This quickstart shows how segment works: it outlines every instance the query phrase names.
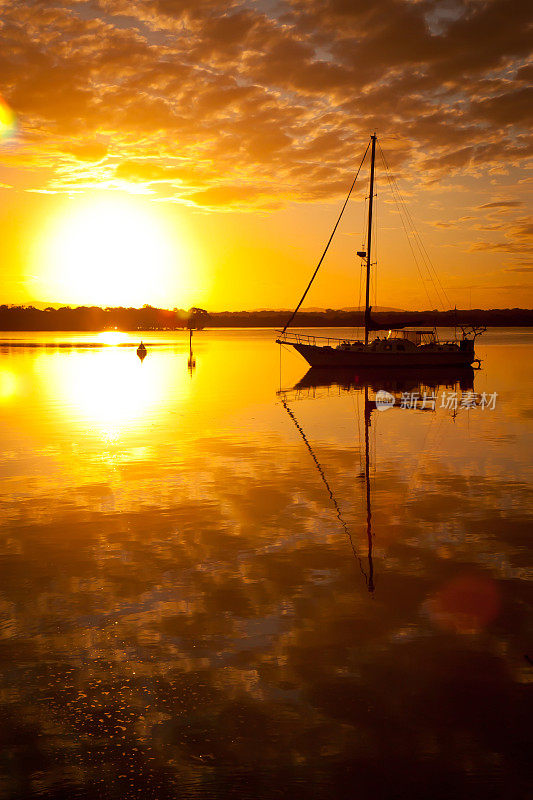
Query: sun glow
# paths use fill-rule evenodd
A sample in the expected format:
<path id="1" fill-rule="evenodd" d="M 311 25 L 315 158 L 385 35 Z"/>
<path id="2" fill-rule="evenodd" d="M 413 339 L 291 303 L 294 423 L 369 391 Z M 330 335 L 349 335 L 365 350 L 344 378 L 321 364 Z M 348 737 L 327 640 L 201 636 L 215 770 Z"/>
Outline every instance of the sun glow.
<path id="1" fill-rule="evenodd" d="M 37 266 L 31 284 L 32 292 L 41 298 L 81 305 L 120 306 L 140 306 L 146 303 L 166 307 L 187 307 L 195 294 L 188 248 L 184 238 L 173 229 L 163 215 L 158 216 L 148 203 L 132 198 L 119 197 L 95 199 L 74 207 L 66 213 L 46 232 L 44 244 L 36 254 Z"/>
<path id="2" fill-rule="evenodd" d="M 89 426 L 94 435 L 109 443 L 114 442 L 128 431 L 139 430 L 150 424 L 156 409 L 160 406 L 169 390 L 169 378 L 166 363 L 153 357 L 142 364 L 137 357 L 133 348 L 104 347 L 93 351 L 71 353 L 66 359 L 62 353 L 43 357 L 38 361 L 37 370 L 48 392 L 53 396 L 53 404 L 62 408 L 71 420 L 75 420 Z"/>
<path id="3" fill-rule="evenodd" d="M 130 338 L 128 334 L 121 331 L 104 331 L 100 333 L 96 337 L 99 343 L 112 346 L 124 344 L 130 341 Z"/>

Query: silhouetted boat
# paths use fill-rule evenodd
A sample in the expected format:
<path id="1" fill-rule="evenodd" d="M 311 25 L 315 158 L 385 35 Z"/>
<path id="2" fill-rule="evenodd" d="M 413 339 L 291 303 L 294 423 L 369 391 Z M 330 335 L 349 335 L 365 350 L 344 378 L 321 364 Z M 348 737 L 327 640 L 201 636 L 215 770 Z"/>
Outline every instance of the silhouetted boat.
<path id="1" fill-rule="evenodd" d="M 406 330 L 408 323 L 396 323 L 392 330 L 389 325 L 382 325 L 372 317 L 370 300 L 371 253 L 376 143 L 377 137 L 373 133 L 343 207 L 317 267 L 299 303 L 276 341 L 280 344 L 291 345 L 313 367 L 321 368 L 400 367 L 416 368 L 430 366 L 468 366 L 477 361 L 474 346 L 476 337 L 486 329 L 477 327 L 461 328 L 463 335 L 440 342 L 436 327 L 426 330 Z M 371 154 L 367 240 L 366 250 L 356 253 L 366 263 L 366 279 L 364 329 L 364 339 L 342 339 L 287 332 L 306 295 L 319 269 L 337 228 L 367 154 L 371 146 Z M 370 341 L 370 333 L 387 330 L 387 334 L 383 337 L 377 336 Z"/>

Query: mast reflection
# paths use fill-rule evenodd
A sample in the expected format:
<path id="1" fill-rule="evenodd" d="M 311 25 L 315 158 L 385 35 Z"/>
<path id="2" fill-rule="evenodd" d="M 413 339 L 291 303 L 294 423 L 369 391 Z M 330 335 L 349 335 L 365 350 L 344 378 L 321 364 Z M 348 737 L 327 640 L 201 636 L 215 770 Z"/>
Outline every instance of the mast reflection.
<path id="1" fill-rule="evenodd" d="M 279 391 L 278 395 L 282 404 L 301 436 L 325 485 L 343 529 L 349 540 L 352 551 L 364 577 L 369 592 L 373 594 L 375 590 L 372 519 L 370 468 L 370 451 L 369 432 L 372 422 L 372 412 L 378 408 L 376 401 L 369 395 L 382 391 L 388 392 L 395 397 L 395 403 L 390 408 L 400 408 L 397 396 L 407 392 L 426 392 L 430 390 L 434 392 L 441 388 L 465 391 L 473 389 L 474 381 L 474 370 L 470 367 L 434 368 L 399 370 L 388 369 L 385 373 L 382 369 L 338 370 L 318 368 L 311 368 L 292 389 Z M 289 399 L 314 398 L 318 389 L 336 389 L 351 393 L 362 392 L 364 400 L 363 418 L 364 422 L 364 471 L 365 485 L 367 553 L 368 570 L 364 568 L 362 560 L 358 554 L 348 526 L 342 514 L 340 506 L 332 490 L 325 473 L 303 429 L 289 405 Z M 416 410 L 433 410 L 420 408 Z"/>
<path id="2" fill-rule="evenodd" d="M 299 423 L 294 413 L 290 408 L 286 400 L 281 395 L 281 402 L 301 436 L 315 464 L 328 493 L 342 527 L 349 541 L 354 557 L 357 561 L 370 591 L 374 590 L 373 581 L 373 577 L 369 578 L 363 566 L 363 564 L 357 552 L 348 526 L 343 516 L 339 505 L 327 479 L 324 471 L 318 460 L 306 435 L 303 429 Z M 370 552 L 369 562 L 371 567 L 369 575 L 373 576 L 373 571 Z"/>

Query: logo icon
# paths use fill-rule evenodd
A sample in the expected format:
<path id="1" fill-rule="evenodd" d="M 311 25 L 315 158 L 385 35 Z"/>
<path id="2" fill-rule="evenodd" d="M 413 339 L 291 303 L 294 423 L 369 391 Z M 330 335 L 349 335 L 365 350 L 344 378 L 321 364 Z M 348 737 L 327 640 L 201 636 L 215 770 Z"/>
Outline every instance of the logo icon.
<path id="1" fill-rule="evenodd" d="M 376 394 L 375 403 L 378 410 L 382 411 L 392 407 L 395 403 L 395 397 L 387 391 L 383 390 L 379 390 Z"/>

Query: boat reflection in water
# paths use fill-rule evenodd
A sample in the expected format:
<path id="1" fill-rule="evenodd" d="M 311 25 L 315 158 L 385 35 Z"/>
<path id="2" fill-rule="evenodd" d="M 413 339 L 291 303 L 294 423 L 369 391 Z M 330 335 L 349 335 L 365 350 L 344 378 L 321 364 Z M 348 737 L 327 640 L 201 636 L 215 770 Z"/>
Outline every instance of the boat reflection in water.
<path id="1" fill-rule="evenodd" d="M 436 397 L 442 389 L 465 392 L 474 389 L 474 368 L 462 366 L 456 368 L 396 369 L 385 370 L 377 368 L 362 369 L 358 370 L 311 368 L 292 389 L 278 391 L 281 402 L 301 436 L 327 490 L 343 530 L 347 537 L 355 559 L 364 578 L 369 592 L 373 593 L 375 589 L 371 497 L 371 471 L 369 433 L 373 412 L 380 408 L 406 410 L 435 411 Z M 341 508 L 307 435 L 290 406 L 290 400 L 316 396 L 316 391 L 322 389 L 362 393 L 364 400 L 363 410 L 364 430 L 364 467 L 361 475 L 365 482 L 367 568 L 358 552 Z M 381 405 L 379 397 L 387 394 L 386 402 Z M 413 399 L 421 397 L 424 401 L 421 406 Z"/>
<path id="2" fill-rule="evenodd" d="M 311 368 L 298 383 L 294 386 L 294 390 L 336 386 L 339 388 L 347 390 L 367 387 L 376 391 L 383 390 L 395 393 L 418 391 L 423 394 L 424 390 L 432 390 L 436 392 L 439 388 L 452 388 L 458 386 L 461 391 L 466 391 L 473 388 L 475 371 L 472 367 L 466 366 L 440 368 L 430 367 L 425 368 L 393 369 L 372 368 L 346 369 L 335 369 Z"/>

